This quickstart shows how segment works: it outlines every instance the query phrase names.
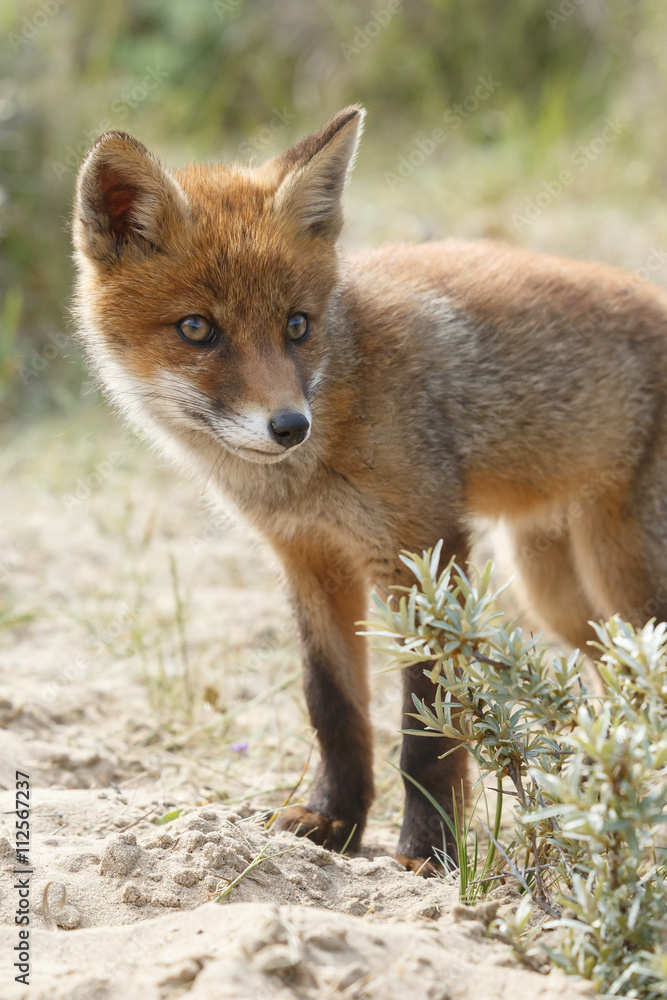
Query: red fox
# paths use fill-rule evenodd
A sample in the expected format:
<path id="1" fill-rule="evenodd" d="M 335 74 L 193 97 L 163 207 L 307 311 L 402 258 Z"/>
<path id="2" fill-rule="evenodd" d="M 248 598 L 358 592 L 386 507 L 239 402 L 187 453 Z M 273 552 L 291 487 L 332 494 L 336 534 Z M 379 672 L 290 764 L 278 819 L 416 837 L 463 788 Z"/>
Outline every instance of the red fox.
<path id="1" fill-rule="evenodd" d="M 102 383 L 121 411 L 178 463 L 213 485 L 272 546 L 284 569 L 303 650 L 306 698 L 322 755 L 307 804 L 286 809 L 278 822 L 332 848 L 358 849 L 373 796 L 372 742 L 365 644 L 354 624 L 366 616 L 369 588 L 412 583 L 398 553 L 425 550 L 444 538 L 442 560 L 466 564 L 477 517 L 502 519 L 513 540 L 518 567 L 537 615 L 564 639 L 580 647 L 589 636 L 587 621 L 617 612 L 640 625 L 652 616 L 667 619 L 667 292 L 616 270 L 481 241 L 395 245 L 344 256 L 337 245 L 343 224 L 341 200 L 365 114 L 354 105 L 335 115 L 322 129 L 261 166 L 193 165 L 169 172 L 138 140 L 112 131 L 97 139 L 79 172 L 73 224 L 78 270 L 77 303 L 81 339 Z M 466 752 L 460 748 L 441 761 L 447 742 L 405 735 L 400 766 L 448 810 L 466 775 Z M 397 858 L 416 871 L 441 843 L 440 815 L 408 779 Z M 414 728 L 412 694 L 430 700 L 433 686 L 420 667 L 406 670 L 403 728 Z"/>

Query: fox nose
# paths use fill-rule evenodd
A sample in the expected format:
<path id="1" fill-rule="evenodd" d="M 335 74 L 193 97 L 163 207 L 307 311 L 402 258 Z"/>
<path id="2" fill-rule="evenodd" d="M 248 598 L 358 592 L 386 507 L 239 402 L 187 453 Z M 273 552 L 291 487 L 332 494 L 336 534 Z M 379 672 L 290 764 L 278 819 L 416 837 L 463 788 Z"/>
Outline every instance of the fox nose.
<path id="1" fill-rule="evenodd" d="M 285 448 L 290 448 L 304 441 L 310 428 L 310 422 L 301 412 L 284 410 L 278 413 L 270 419 L 269 424 L 272 435 L 276 442 Z"/>

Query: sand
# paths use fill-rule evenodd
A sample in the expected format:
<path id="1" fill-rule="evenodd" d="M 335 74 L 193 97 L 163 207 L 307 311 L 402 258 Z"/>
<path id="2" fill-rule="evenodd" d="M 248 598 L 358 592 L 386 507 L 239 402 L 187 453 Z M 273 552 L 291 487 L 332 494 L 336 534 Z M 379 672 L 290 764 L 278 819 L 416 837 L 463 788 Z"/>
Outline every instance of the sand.
<path id="1" fill-rule="evenodd" d="M 298 656 L 287 602 L 269 556 L 224 517 L 212 517 L 197 493 L 123 432 L 96 401 L 87 416 L 13 433 L 2 452 L 0 566 L 0 998 L 125 1000 L 180 997 L 267 1000 L 319 997 L 439 1000 L 566 998 L 589 995 L 589 988 L 552 971 L 547 976 L 521 966 L 505 944 L 488 936 L 492 911 L 461 911 L 455 878 L 421 879 L 392 860 L 402 808 L 397 764 L 400 680 L 396 674 L 378 673 L 373 678 L 377 795 L 360 857 L 342 857 L 288 834 L 272 835 L 266 822 L 295 786 L 294 802 L 305 796 L 317 758 L 301 692 Z M 31 775 L 30 987 L 14 982 L 13 957 L 17 945 L 13 792 L 16 769 Z M 495 895 L 499 915 L 517 905 L 518 895 L 508 884 Z M 215 902 L 263 851 L 263 861 Z M 154 821 L 180 809 L 179 816 L 159 825 Z"/>
<path id="2" fill-rule="evenodd" d="M 112 790 L 44 790 L 33 813 L 32 894 L 30 996 L 47 1000 L 175 997 L 184 994 L 204 998 L 368 997 L 389 1000 L 413 997 L 449 1000 L 471 998 L 583 997 L 588 991 L 554 972 L 544 976 L 518 967 L 505 945 L 488 938 L 489 906 L 461 913 L 454 879 L 422 879 L 406 872 L 390 856 L 345 858 L 289 834 L 270 835 L 263 814 L 240 815 L 224 805 L 186 806 L 176 819 L 157 826 L 150 818 L 175 805 L 141 794 L 129 798 Z M 14 848 L 5 837 L 0 842 L 0 894 L 11 902 L 15 863 Z M 5 909 L 0 945 L 5 966 L 18 937 Z M 22 997 L 26 987 L 3 978 L 2 997 Z M 215 897 L 233 883 L 263 851 L 263 860 L 218 902 Z M 9 792 L 0 796 L 3 813 L 12 805 Z M 497 900 L 499 909 L 517 902 Z"/>

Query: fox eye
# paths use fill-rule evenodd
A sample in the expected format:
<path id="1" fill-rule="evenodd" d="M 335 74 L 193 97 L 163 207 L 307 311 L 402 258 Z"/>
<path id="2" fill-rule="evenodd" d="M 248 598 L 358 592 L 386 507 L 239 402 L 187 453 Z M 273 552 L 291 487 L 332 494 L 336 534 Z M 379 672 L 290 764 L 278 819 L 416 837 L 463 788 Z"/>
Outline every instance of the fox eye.
<path id="1" fill-rule="evenodd" d="M 186 342 L 198 344 L 210 343 L 216 339 L 217 333 L 216 329 L 210 321 L 203 317 L 198 315 L 184 317 L 174 325 L 179 334 Z"/>
<path id="2" fill-rule="evenodd" d="M 309 332 L 309 319 L 304 313 L 294 313 L 288 321 L 287 330 L 288 336 L 293 342 L 297 342 L 305 340 Z"/>

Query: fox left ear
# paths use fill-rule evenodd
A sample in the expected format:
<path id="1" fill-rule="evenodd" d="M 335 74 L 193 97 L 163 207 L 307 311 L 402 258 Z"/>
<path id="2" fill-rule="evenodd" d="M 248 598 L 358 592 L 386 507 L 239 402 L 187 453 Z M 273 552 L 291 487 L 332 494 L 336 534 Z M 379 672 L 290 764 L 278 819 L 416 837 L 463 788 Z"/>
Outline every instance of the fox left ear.
<path id="1" fill-rule="evenodd" d="M 293 219 L 301 231 L 333 241 L 339 236 L 343 224 L 342 195 L 347 176 L 353 164 L 366 110 L 357 105 L 342 110 L 320 131 L 303 140 L 272 162 L 285 173 L 276 191 L 274 207 L 279 214 Z"/>

